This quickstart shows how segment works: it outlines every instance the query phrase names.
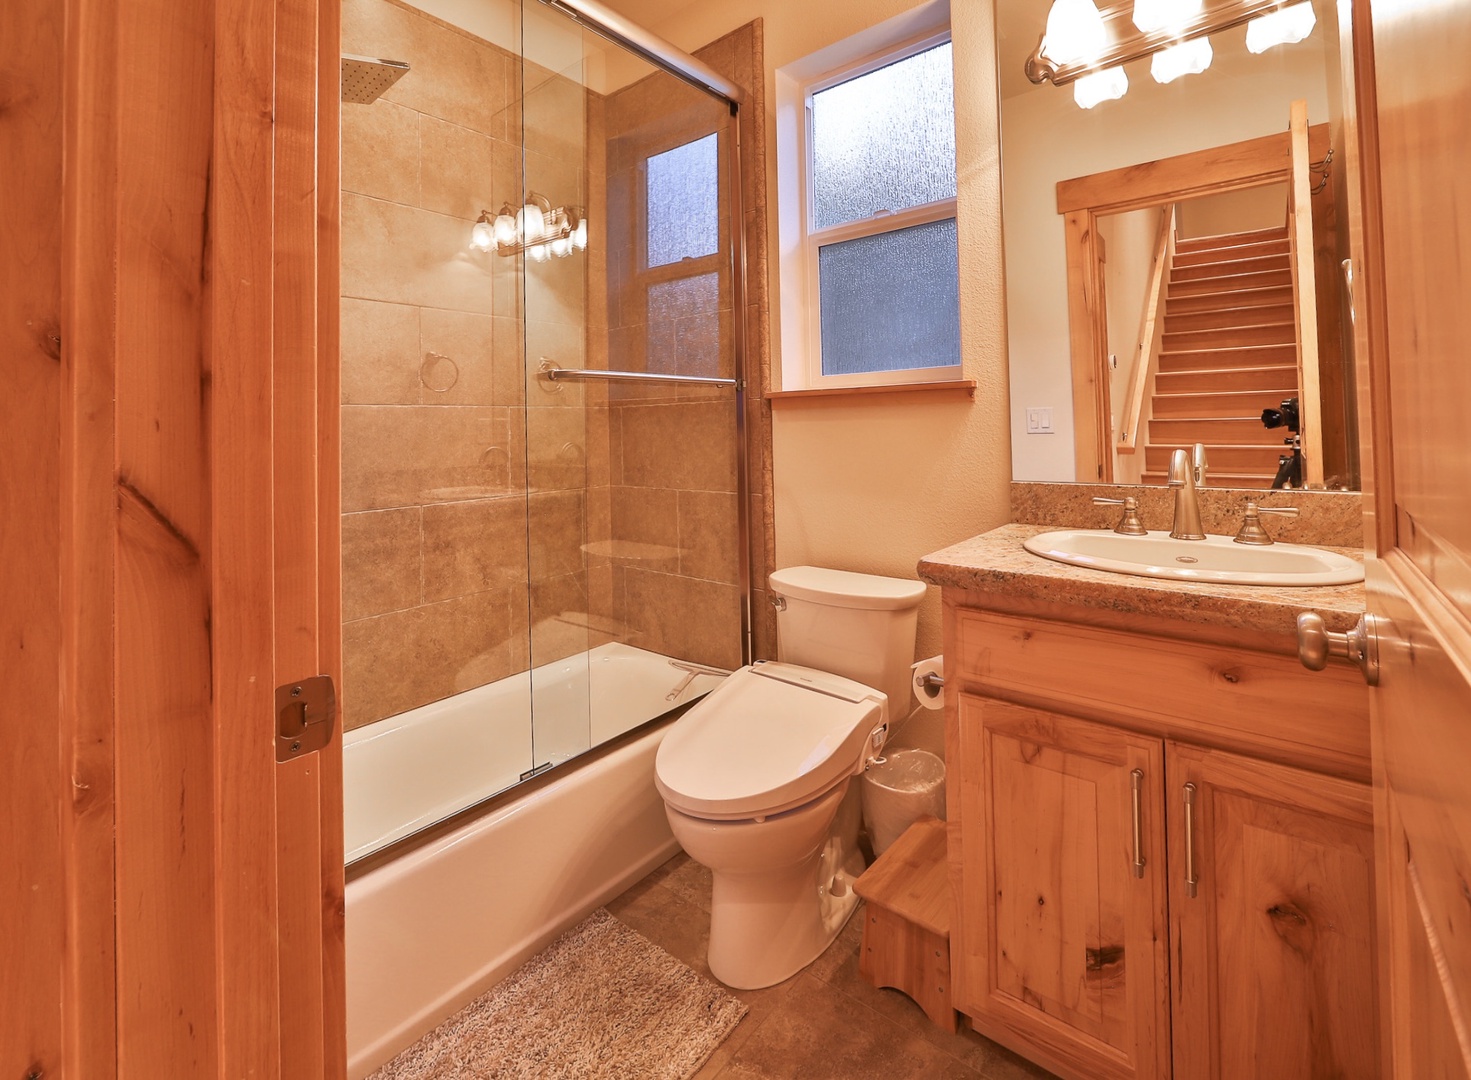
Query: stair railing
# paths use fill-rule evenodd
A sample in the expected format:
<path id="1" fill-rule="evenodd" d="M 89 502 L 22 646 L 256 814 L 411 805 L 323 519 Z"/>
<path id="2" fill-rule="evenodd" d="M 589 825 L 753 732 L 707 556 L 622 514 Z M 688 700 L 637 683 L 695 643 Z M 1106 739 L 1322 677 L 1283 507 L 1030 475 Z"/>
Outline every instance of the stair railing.
<path id="1" fill-rule="evenodd" d="M 1162 343 L 1168 283 L 1174 255 L 1176 223 L 1176 205 L 1171 204 L 1163 208 L 1155 246 L 1150 284 L 1146 291 L 1137 346 L 1128 380 L 1126 397 L 1116 441 L 1116 449 L 1119 454 L 1134 454 L 1143 443 L 1142 430 L 1149 420 L 1144 408 L 1151 399 Z"/>
<path id="2" fill-rule="evenodd" d="M 1318 357 L 1318 335 L 1313 225 L 1311 203 L 1312 181 L 1310 169 L 1307 104 L 1304 99 L 1291 103 L 1290 120 L 1291 174 L 1288 200 L 1288 236 L 1292 274 L 1297 351 L 1301 449 L 1303 457 L 1303 480 L 1305 487 L 1324 487 L 1322 427 L 1322 401 Z"/>

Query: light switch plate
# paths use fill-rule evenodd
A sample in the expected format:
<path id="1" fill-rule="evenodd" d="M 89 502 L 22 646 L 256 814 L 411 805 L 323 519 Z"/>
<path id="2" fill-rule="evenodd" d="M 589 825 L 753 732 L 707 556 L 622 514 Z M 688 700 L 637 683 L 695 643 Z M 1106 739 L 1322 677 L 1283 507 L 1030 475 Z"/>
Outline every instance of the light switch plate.
<path id="1" fill-rule="evenodd" d="M 1053 411 L 1051 407 L 1029 407 L 1026 411 L 1026 418 L 1027 432 L 1032 434 L 1053 433 Z"/>

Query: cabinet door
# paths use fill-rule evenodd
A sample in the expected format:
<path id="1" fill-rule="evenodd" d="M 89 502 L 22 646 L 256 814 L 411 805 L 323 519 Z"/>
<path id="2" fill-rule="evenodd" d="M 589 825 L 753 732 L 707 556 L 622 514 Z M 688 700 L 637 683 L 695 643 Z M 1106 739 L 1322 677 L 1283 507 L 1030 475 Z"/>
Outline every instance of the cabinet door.
<path id="1" fill-rule="evenodd" d="M 1091 722 L 963 694 L 959 703 L 956 781 L 961 784 L 958 906 L 953 975 L 958 1007 L 970 1015 L 977 1029 L 1066 1077 L 1139 1078 L 1167 1075 L 1169 1057 L 1162 742 Z"/>
<path id="2" fill-rule="evenodd" d="M 1375 970 L 1372 805 L 1369 786 L 1228 754 L 1168 743 L 1170 851 L 1170 912 L 1175 964 L 1172 972 L 1175 1076 L 1216 1080 L 1292 1080 L 1373 1078 L 1379 1071 Z"/>

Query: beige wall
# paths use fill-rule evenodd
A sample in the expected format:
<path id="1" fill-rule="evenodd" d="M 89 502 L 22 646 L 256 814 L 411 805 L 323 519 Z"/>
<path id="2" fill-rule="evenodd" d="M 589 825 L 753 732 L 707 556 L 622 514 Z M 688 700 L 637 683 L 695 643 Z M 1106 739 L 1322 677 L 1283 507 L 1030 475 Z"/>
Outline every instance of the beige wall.
<path id="1" fill-rule="evenodd" d="M 1231 233 L 1284 227 L 1287 219 L 1288 187 L 1285 183 L 1244 189 L 1190 200 L 1178 204 L 1177 237 L 1184 239 L 1222 235 Z"/>
<path id="2" fill-rule="evenodd" d="M 772 414 L 776 566 L 806 563 L 913 578 L 919 557 L 1001 523 L 1009 518 L 1007 392 L 1001 276 L 999 184 L 993 25 L 990 0 L 969 0 L 952 8 L 957 116 L 958 212 L 962 349 L 965 374 L 979 383 L 975 401 L 926 401 L 918 394 L 777 405 Z M 682 47 L 691 49 L 753 18 L 762 18 L 764 30 L 768 190 L 775 189 L 774 71 L 917 6 L 904 0 L 853 0 L 839 4 L 792 3 L 787 0 L 702 0 L 667 17 L 647 18 L 641 0 L 613 0 L 611 5 Z M 932 589 L 921 614 L 918 655 L 940 651 L 939 590 Z M 766 221 L 769 250 L 777 249 L 774 207 Z M 774 265 L 768 282 L 773 296 L 778 292 Z"/>

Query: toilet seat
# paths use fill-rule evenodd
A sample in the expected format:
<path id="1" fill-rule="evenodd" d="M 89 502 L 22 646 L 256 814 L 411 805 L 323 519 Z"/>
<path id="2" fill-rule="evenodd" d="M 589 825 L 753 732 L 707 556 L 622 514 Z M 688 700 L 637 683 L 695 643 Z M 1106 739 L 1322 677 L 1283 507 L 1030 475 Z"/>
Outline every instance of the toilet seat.
<path id="1" fill-rule="evenodd" d="M 744 820 L 778 814 L 812 802 L 861 769 L 868 756 L 878 754 L 886 735 L 887 705 L 884 694 L 851 680 L 796 665 L 762 662 L 737 670 L 671 727 L 656 756 L 656 786 L 670 808 L 682 814 L 710 820 Z"/>

